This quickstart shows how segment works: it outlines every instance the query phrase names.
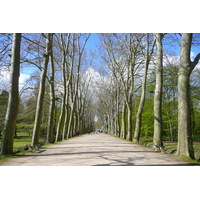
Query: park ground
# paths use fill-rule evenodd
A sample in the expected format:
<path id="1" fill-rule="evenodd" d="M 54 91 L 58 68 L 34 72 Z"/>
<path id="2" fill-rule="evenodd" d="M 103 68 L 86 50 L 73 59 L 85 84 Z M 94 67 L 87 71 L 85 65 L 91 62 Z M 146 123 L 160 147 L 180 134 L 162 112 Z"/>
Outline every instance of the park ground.
<path id="1" fill-rule="evenodd" d="M 102 133 L 94 134 L 86 134 L 63 141 L 55 144 L 40 148 L 39 150 L 33 152 L 29 152 L 23 155 L 17 155 L 13 158 L 8 159 L 0 163 L 1 166 L 188 166 L 193 164 L 184 160 L 177 156 L 167 154 L 155 151 L 151 148 L 149 148 L 121 139 Z"/>

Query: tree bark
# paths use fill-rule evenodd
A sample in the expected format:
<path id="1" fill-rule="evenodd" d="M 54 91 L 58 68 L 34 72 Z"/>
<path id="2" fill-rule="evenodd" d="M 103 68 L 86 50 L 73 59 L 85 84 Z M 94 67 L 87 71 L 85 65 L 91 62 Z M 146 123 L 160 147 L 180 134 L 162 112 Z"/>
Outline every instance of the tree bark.
<path id="1" fill-rule="evenodd" d="M 122 111 L 122 117 L 121 132 L 121 138 L 125 139 L 126 137 L 126 104 L 124 100 Z"/>
<path id="2" fill-rule="evenodd" d="M 126 139 L 131 141 L 132 139 L 132 102 L 129 102 L 127 106 L 127 111 L 128 115 L 127 122 L 128 123 L 127 128 L 128 128 L 127 137 Z"/>
<path id="3" fill-rule="evenodd" d="M 188 33 L 184 33 L 182 36 L 180 51 L 180 64 L 178 76 L 178 136 L 177 155 L 184 155 L 189 157 L 194 158 L 194 153 L 192 135 L 191 125 L 190 100 L 190 86 L 189 82 L 191 73 L 196 65 L 198 64 L 200 57 L 200 52 L 197 56 L 192 63 L 190 59 L 191 48 L 192 38 L 192 34 Z"/>
<path id="4" fill-rule="evenodd" d="M 149 53 L 149 35 L 147 32 L 146 37 L 146 52 L 144 56 L 145 63 L 144 66 L 144 72 L 142 85 L 142 89 L 140 101 L 136 117 L 135 131 L 134 136 L 134 142 L 139 142 L 141 129 L 142 114 L 145 102 L 146 89 L 147 75 L 150 61 L 152 53 L 153 53 L 154 46 L 155 44 L 155 40 L 153 41 L 151 50 Z"/>
<path id="5" fill-rule="evenodd" d="M 7 110 L 5 119 L 5 123 L 3 133 L 2 145 L 1 152 L 2 155 L 8 154 L 12 154 L 13 152 L 13 147 L 15 131 L 16 120 L 18 111 L 19 101 L 19 86 L 20 66 L 20 53 L 21 37 L 21 33 L 15 33 L 14 35 L 13 33 L 12 51 L 11 64 L 10 81 L 9 96 Z"/>
<path id="6" fill-rule="evenodd" d="M 66 139 L 67 135 L 68 120 L 69 117 L 68 112 L 68 106 L 69 92 L 69 85 L 67 86 L 68 90 L 67 88 L 66 98 L 65 113 L 64 125 L 63 129 L 62 140 Z"/>
<path id="7" fill-rule="evenodd" d="M 156 64 L 155 68 L 156 72 L 156 83 L 154 95 L 154 133 L 153 140 L 154 146 L 158 147 L 159 149 L 162 145 L 163 147 L 162 136 L 162 95 L 163 77 L 163 57 L 162 40 L 163 36 L 161 33 L 157 33 L 155 34 L 154 34 L 156 41 L 156 46 L 157 50 L 156 55 Z"/>
<path id="8" fill-rule="evenodd" d="M 117 137 L 121 136 L 120 135 L 119 129 L 120 131 L 119 126 L 119 85 L 117 81 L 116 83 L 116 90 L 115 94 L 116 92 L 115 101 L 115 136 Z"/>
<path id="9" fill-rule="evenodd" d="M 54 129 L 54 124 L 55 118 L 54 120 L 55 114 L 55 97 L 54 80 L 54 69 L 53 52 L 52 45 L 53 37 L 53 33 L 51 36 L 51 47 L 50 56 L 51 66 L 51 70 L 50 87 L 50 98 L 49 115 L 48 123 L 47 134 L 47 143 L 53 143 L 54 141 L 53 135 Z"/>
<path id="10" fill-rule="evenodd" d="M 67 77 L 70 77 L 66 74 L 68 73 L 67 67 L 68 69 L 68 65 L 66 61 L 66 57 L 68 53 L 69 44 L 70 40 L 70 34 L 68 34 L 68 39 L 67 44 L 65 49 L 65 43 L 63 38 L 63 34 L 61 32 L 60 37 L 60 41 L 62 49 L 62 71 L 63 89 L 63 94 L 62 101 L 61 112 L 59 118 L 57 129 L 56 138 L 56 142 L 62 139 L 62 137 L 61 133 L 63 130 L 63 125 L 65 117 L 66 111 L 66 103 L 67 87 L 68 87 L 67 82 Z"/>
<path id="11" fill-rule="evenodd" d="M 147 79 L 147 75 L 149 63 L 149 46 L 148 35 L 147 33 L 146 43 L 146 47 L 145 64 L 144 73 L 143 77 L 142 90 L 140 101 L 137 113 L 136 120 L 135 128 L 134 139 L 133 141 L 135 142 L 139 142 L 141 127 L 141 122 L 142 114 L 144 106 L 145 101 L 146 85 Z"/>
<path id="12" fill-rule="evenodd" d="M 66 100 L 66 91 L 67 93 L 66 88 L 66 76 L 65 72 L 66 74 L 65 65 L 65 61 L 63 61 L 63 67 L 62 65 L 63 69 L 62 75 L 63 77 L 63 94 L 62 101 L 61 112 L 59 118 L 58 124 L 57 127 L 56 140 L 55 140 L 56 142 L 61 140 L 62 139 L 61 136 L 61 132 L 63 124 L 64 118 L 65 118 Z M 64 60 L 66 59 L 64 58 L 63 58 Z"/>
<path id="13" fill-rule="evenodd" d="M 50 40 L 51 38 L 51 34 L 49 33 L 47 34 L 46 35 L 46 48 L 44 56 L 43 66 L 40 81 L 39 92 L 37 102 L 36 112 L 35 116 L 35 120 L 33 132 L 32 142 L 31 144 L 32 146 L 38 144 L 39 142 L 40 132 L 40 128 L 42 116 L 43 104 L 45 90 L 45 86 L 46 76 L 49 59 L 49 57 L 51 49 L 51 44 Z"/>

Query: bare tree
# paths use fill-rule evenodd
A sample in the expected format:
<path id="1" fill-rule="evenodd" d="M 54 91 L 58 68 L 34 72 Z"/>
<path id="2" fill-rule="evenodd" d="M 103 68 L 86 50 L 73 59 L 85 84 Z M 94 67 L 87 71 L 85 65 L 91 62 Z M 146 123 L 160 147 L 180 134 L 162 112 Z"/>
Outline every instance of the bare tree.
<path id="1" fill-rule="evenodd" d="M 62 102 L 61 111 L 58 123 L 56 137 L 56 142 L 60 140 L 61 140 L 61 133 L 63 122 L 65 118 L 66 109 L 67 85 L 67 75 L 68 69 L 67 71 L 68 64 L 67 66 L 66 58 L 68 51 L 70 38 L 70 34 L 68 34 L 67 41 L 67 46 L 65 43 L 63 38 L 63 34 L 61 32 L 60 37 L 61 48 L 62 56 L 62 73 L 63 89 L 63 93 Z"/>
<path id="2" fill-rule="evenodd" d="M 86 35 L 85 39 L 84 36 L 85 35 L 77 34 L 73 37 L 73 49 L 75 45 L 76 45 L 77 53 L 76 68 L 77 70 L 75 75 L 74 73 L 73 79 L 70 80 L 71 88 L 71 108 L 70 112 L 68 128 L 67 133 L 67 138 L 71 137 L 76 128 L 75 124 L 76 122 L 76 116 L 74 119 L 75 110 L 77 106 L 78 89 L 80 78 L 80 70 L 81 66 L 82 58 L 86 44 L 90 36 L 90 34 Z M 83 43 L 81 43 L 81 40 L 83 39 Z M 76 44 L 75 44 L 74 42 L 76 42 Z M 75 49 L 74 50 L 75 52 Z M 74 58 L 74 55 L 73 56 Z"/>
<path id="3" fill-rule="evenodd" d="M 131 140 L 132 140 L 132 104 L 134 88 L 134 75 L 136 68 L 136 60 L 138 52 L 138 46 L 135 42 L 133 34 L 125 34 L 122 38 L 113 33 L 113 35 L 115 39 L 112 40 L 110 35 L 102 34 L 104 41 L 103 39 L 103 44 L 106 48 L 107 53 L 109 61 L 109 65 L 112 72 L 115 78 L 118 82 L 120 85 L 121 83 L 124 93 L 124 97 L 126 104 L 128 118 L 127 116 L 127 124 L 128 130 L 126 139 Z M 112 124 L 112 119 L 111 122 Z"/>
<path id="4" fill-rule="evenodd" d="M 144 53 L 143 54 L 145 62 L 144 67 L 144 72 L 142 86 L 142 91 L 139 105 L 136 118 L 136 123 L 135 127 L 134 140 L 135 142 L 139 142 L 141 127 L 141 122 L 142 114 L 144 106 L 145 100 L 146 88 L 147 76 L 149 65 L 151 59 L 151 55 L 153 54 L 154 45 L 155 43 L 155 39 L 152 43 L 151 51 L 150 49 L 149 51 L 150 45 L 149 39 L 149 35 L 147 32 L 146 37 L 146 52 Z M 142 49 L 141 47 L 141 51 L 142 53 Z M 139 40 L 138 42 L 140 42 Z"/>

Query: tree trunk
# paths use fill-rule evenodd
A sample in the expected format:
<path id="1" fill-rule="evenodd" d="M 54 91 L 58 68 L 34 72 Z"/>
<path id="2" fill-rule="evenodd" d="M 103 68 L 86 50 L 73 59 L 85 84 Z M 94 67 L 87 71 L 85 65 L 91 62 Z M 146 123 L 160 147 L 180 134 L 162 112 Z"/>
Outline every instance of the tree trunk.
<path id="1" fill-rule="evenodd" d="M 12 154 L 13 152 L 13 147 L 15 131 L 16 120 L 18 111 L 19 101 L 19 86 L 20 66 L 20 53 L 21 37 L 21 33 L 15 34 L 13 34 L 13 41 L 11 63 L 10 83 L 9 96 L 7 110 L 5 119 L 5 123 L 3 133 L 2 145 L 1 154 L 3 155 L 8 154 Z"/>
<path id="2" fill-rule="evenodd" d="M 65 112 L 66 106 L 66 82 L 65 75 L 65 71 L 63 68 L 63 84 L 64 88 L 62 101 L 61 112 L 59 118 L 57 129 L 56 138 L 56 142 L 61 140 L 62 139 L 61 136 L 61 131 L 63 126 L 63 122 L 65 117 L 66 110 Z M 65 66 L 62 67 L 65 68 Z"/>
<path id="3" fill-rule="evenodd" d="M 64 125 L 63 129 L 62 140 L 66 139 L 67 135 L 68 121 L 69 116 L 68 113 L 68 106 L 69 92 L 69 86 L 66 94 L 66 101 L 65 114 Z"/>
<path id="4" fill-rule="evenodd" d="M 192 137 L 191 125 L 190 100 L 190 89 L 189 82 L 191 73 L 194 68 L 198 63 L 200 58 L 200 52 L 197 56 L 192 63 L 190 59 L 191 48 L 192 38 L 192 34 L 188 33 L 184 33 L 182 36 L 180 51 L 180 66 L 178 76 L 178 140 L 177 151 L 177 155 L 183 155 L 188 156 L 192 158 L 194 158 L 194 153 Z"/>
<path id="5" fill-rule="evenodd" d="M 114 103 L 116 103 L 115 108 L 115 136 L 118 137 L 120 136 L 119 129 L 119 87 L 117 83 L 116 86 L 117 87 L 116 90 L 116 100 L 115 98 L 116 102 Z"/>
<path id="6" fill-rule="evenodd" d="M 55 114 L 55 99 L 54 82 L 54 67 L 53 54 L 52 43 L 53 37 L 53 33 L 51 36 L 51 49 L 50 56 L 51 66 L 51 70 L 50 87 L 50 99 L 49 116 L 48 122 L 47 135 L 47 143 L 53 143 L 54 141 L 53 135 L 54 129 L 54 124 L 55 118 L 54 120 Z"/>
<path id="7" fill-rule="evenodd" d="M 132 50 L 130 50 L 130 60 L 129 69 L 130 77 L 130 81 L 129 85 L 130 84 L 128 93 L 127 104 L 128 116 L 127 123 L 128 121 L 128 125 L 127 128 L 128 126 L 127 138 L 125 139 L 132 141 L 132 99 L 133 95 L 134 81 L 134 68 L 135 64 L 134 55 L 132 55 Z M 130 49 L 132 49 L 131 44 L 130 45 Z"/>
<path id="8" fill-rule="evenodd" d="M 163 58 L 162 39 L 163 35 L 159 33 L 155 34 L 154 35 L 156 39 L 156 46 L 157 50 L 156 55 L 156 64 L 155 68 L 156 72 L 156 83 L 154 97 L 154 133 L 153 142 L 155 146 L 159 148 L 162 146 L 163 146 L 162 137 L 162 94 L 163 76 Z"/>
<path id="9" fill-rule="evenodd" d="M 40 130 L 41 120 L 42 118 L 43 102 L 45 90 L 45 86 L 46 76 L 49 59 L 49 57 L 51 49 L 51 44 L 50 40 L 51 38 L 51 34 L 49 33 L 47 34 L 46 35 L 46 48 L 44 56 L 43 66 L 40 81 L 39 92 L 37 102 L 36 112 L 35 117 L 34 127 L 33 131 L 32 144 L 31 144 L 32 146 L 38 144 L 39 142 Z"/>
<path id="10" fill-rule="evenodd" d="M 127 120 L 128 124 L 127 128 L 128 128 L 127 138 L 125 139 L 132 141 L 132 102 L 129 102 L 128 106 L 127 104 L 128 115 L 128 119 Z"/>
<path id="11" fill-rule="evenodd" d="M 180 69 L 178 79 L 178 139 L 177 154 L 180 155 L 185 155 L 191 157 L 193 157 L 192 138 L 191 135 L 191 125 L 190 108 L 190 104 L 189 85 L 189 76 L 188 70 L 185 71 Z"/>
<path id="12" fill-rule="evenodd" d="M 61 140 L 62 139 L 61 132 L 63 129 L 63 124 L 65 117 L 66 110 L 65 112 L 66 105 L 66 101 L 67 87 L 67 82 L 66 84 L 67 78 L 67 66 L 66 57 L 68 50 L 70 38 L 69 36 L 71 35 L 68 35 L 68 40 L 66 49 L 65 50 L 65 46 L 63 38 L 63 34 L 61 32 L 60 37 L 60 42 L 63 49 L 62 50 L 62 73 L 63 89 L 63 94 L 62 101 L 61 112 L 59 118 L 57 129 L 56 138 L 56 142 Z"/>
<path id="13" fill-rule="evenodd" d="M 73 116 L 74 108 L 74 104 L 72 104 L 72 106 L 70 110 L 69 123 L 68 124 L 67 135 L 67 139 L 70 138 L 72 129 Z"/>
<path id="14" fill-rule="evenodd" d="M 125 139 L 126 137 L 126 103 L 124 102 L 122 110 L 122 117 L 121 132 L 121 138 Z"/>
<path id="15" fill-rule="evenodd" d="M 146 44 L 146 49 L 145 62 L 145 66 L 143 80 L 142 87 L 142 91 L 139 105 L 136 118 L 135 130 L 134 137 L 134 142 L 139 142 L 140 135 L 141 129 L 141 122 L 142 114 L 144 106 L 145 100 L 146 89 L 147 75 L 150 59 L 149 56 L 149 42 L 148 35 L 147 33 Z"/>

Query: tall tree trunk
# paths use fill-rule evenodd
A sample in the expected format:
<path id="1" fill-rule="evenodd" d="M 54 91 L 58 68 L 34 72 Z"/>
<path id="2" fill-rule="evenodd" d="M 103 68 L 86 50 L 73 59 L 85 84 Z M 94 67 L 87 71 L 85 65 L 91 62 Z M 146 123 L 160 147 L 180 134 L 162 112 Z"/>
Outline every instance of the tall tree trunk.
<path id="1" fill-rule="evenodd" d="M 63 87 L 64 85 L 63 91 L 62 104 L 61 108 L 61 112 L 59 118 L 57 129 L 56 138 L 56 142 L 61 140 L 62 139 L 61 136 L 61 131 L 63 126 L 63 122 L 65 117 L 66 109 L 65 111 L 66 107 L 66 80 L 65 75 L 66 77 L 65 72 L 65 65 L 64 63 L 63 70 Z"/>
<path id="2" fill-rule="evenodd" d="M 39 92 L 37 101 L 37 105 L 36 110 L 35 119 L 33 133 L 32 142 L 32 146 L 37 144 L 39 143 L 40 129 L 41 122 L 42 116 L 43 104 L 45 89 L 45 85 L 47 69 L 49 60 L 49 56 L 51 51 L 51 34 L 49 33 L 47 34 L 46 35 L 46 48 L 44 56 L 43 66 L 41 75 L 40 80 Z"/>
<path id="3" fill-rule="evenodd" d="M 7 110 L 5 119 L 5 123 L 3 133 L 2 145 L 1 152 L 2 155 L 8 154 L 12 154 L 13 152 L 13 147 L 15 131 L 16 121 L 18 111 L 19 101 L 19 86 L 20 66 L 20 53 L 21 37 L 21 33 L 16 33 L 14 34 L 13 35 L 13 41 L 11 63 L 10 84 L 9 92 L 9 96 Z"/>
<path id="4" fill-rule="evenodd" d="M 189 85 L 190 75 L 195 66 L 198 64 L 200 57 L 200 52 L 197 56 L 192 63 L 190 59 L 191 48 L 192 38 L 192 34 L 188 33 L 184 33 L 182 36 L 180 51 L 180 64 L 178 76 L 178 140 L 177 151 L 177 155 L 183 155 L 188 156 L 192 158 L 194 158 L 194 153 L 192 137 L 191 125 L 190 100 L 190 87 Z"/>
<path id="5" fill-rule="evenodd" d="M 69 85 L 67 90 L 66 97 L 66 101 L 65 114 L 64 125 L 63 129 L 62 140 L 63 140 L 67 137 L 67 133 L 68 121 L 69 116 L 68 113 L 68 106 L 69 92 Z"/>
<path id="6" fill-rule="evenodd" d="M 66 76 L 67 78 L 67 67 L 66 56 L 68 52 L 70 38 L 70 34 L 68 34 L 68 40 L 66 49 L 65 50 L 65 46 L 63 38 L 63 34 L 61 32 L 60 37 L 60 41 L 62 49 L 62 72 L 63 88 L 63 94 L 62 101 L 61 112 L 59 118 L 57 129 L 56 138 L 56 142 L 61 140 L 62 139 L 61 132 L 63 129 L 63 124 L 65 117 L 66 110 L 65 112 L 66 105 L 66 101 L 67 87 Z"/>
<path id="7" fill-rule="evenodd" d="M 153 53 L 154 46 L 155 44 L 155 40 L 153 41 L 151 49 L 149 53 L 149 35 L 147 32 L 146 37 L 146 52 L 144 56 L 145 62 L 144 66 L 145 65 L 143 78 L 142 87 L 142 91 L 139 105 L 136 118 L 135 130 L 134 137 L 134 142 L 139 142 L 140 135 L 141 129 L 142 114 L 145 102 L 146 89 L 147 75 L 149 65 L 152 53 Z"/>
<path id="8" fill-rule="evenodd" d="M 120 137 L 120 131 L 119 116 L 119 100 L 120 96 L 119 98 L 120 94 L 120 89 L 118 85 L 117 87 L 117 91 L 116 106 L 116 114 L 115 119 L 116 117 L 115 121 L 116 119 L 116 131 L 117 135 L 115 136 Z"/>
<path id="9" fill-rule="evenodd" d="M 73 104 L 70 110 L 70 113 L 68 126 L 67 131 L 67 139 L 70 138 L 71 133 L 72 129 L 73 118 L 74 106 Z"/>
<path id="10" fill-rule="evenodd" d="M 155 34 L 154 34 L 156 41 L 156 50 L 157 48 L 156 57 L 156 64 L 155 68 L 156 72 L 156 83 L 154 95 L 154 131 L 153 142 L 156 147 L 160 147 L 163 146 L 162 137 L 162 94 L 163 76 L 163 57 L 162 40 L 163 36 L 161 33 L 157 33 Z"/>
<path id="11" fill-rule="evenodd" d="M 128 115 L 127 122 L 128 123 L 127 127 L 128 129 L 127 138 L 126 139 L 131 141 L 132 139 L 132 102 L 128 102 L 130 103 L 127 105 L 127 109 L 128 113 L 127 111 Z"/>
<path id="12" fill-rule="evenodd" d="M 126 137 L 126 105 L 125 101 L 124 101 L 122 109 L 122 117 L 121 132 L 121 138 L 125 139 Z"/>
<path id="13" fill-rule="evenodd" d="M 114 111 L 115 109 L 114 118 L 114 132 L 116 137 L 120 136 L 119 135 L 119 124 L 118 123 L 119 119 L 118 115 L 119 109 L 119 102 L 118 104 L 119 100 L 118 89 L 118 85 L 116 82 L 115 100 L 115 107 Z"/>
<path id="14" fill-rule="evenodd" d="M 55 114 L 55 97 L 54 80 L 54 69 L 53 52 L 52 45 L 53 37 L 53 33 L 51 36 L 51 50 L 50 54 L 51 70 L 50 87 L 50 99 L 49 116 L 48 122 L 47 135 L 47 143 L 53 143 L 54 141 L 53 134 L 54 130 L 54 126 L 55 122 L 54 124 L 55 118 L 54 120 Z"/>
<path id="15" fill-rule="evenodd" d="M 111 131 L 110 122 L 110 115 L 108 113 L 107 118 L 107 128 L 108 126 L 107 131 L 109 135 Z"/>
<path id="16" fill-rule="evenodd" d="M 134 75 L 135 59 L 135 53 L 132 44 L 133 46 L 133 36 L 134 35 L 130 34 L 130 42 L 129 47 L 130 51 L 129 66 L 129 72 L 130 78 L 128 95 L 127 107 L 128 113 L 128 121 L 127 119 L 128 125 L 128 129 L 127 138 L 125 139 L 132 141 L 132 100 L 133 96 L 134 80 Z"/>

